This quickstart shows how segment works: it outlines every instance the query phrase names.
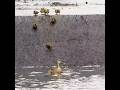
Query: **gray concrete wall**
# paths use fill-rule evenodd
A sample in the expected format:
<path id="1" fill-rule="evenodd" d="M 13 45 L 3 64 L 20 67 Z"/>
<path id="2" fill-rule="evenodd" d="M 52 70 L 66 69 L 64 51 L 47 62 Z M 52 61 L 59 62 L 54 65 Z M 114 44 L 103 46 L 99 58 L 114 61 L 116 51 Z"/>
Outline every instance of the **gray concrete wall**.
<path id="1" fill-rule="evenodd" d="M 68 16 L 60 16 L 54 17 L 57 19 L 57 23 L 53 26 L 50 25 L 51 17 L 52 16 L 40 16 L 36 17 L 28 16 L 16 16 L 15 19 L 15 65 L 19 66 L 26 65 L 51 65 L 56 58 L 59 58 L 68 65 L 79 65 L 98 64 L 104 64 L 105 62 L 105 16 L 103 15 L 90 15 L 82 16 L 70 15 Z M 52 51 L 48 51 L 46 47 L 45 46 L 48 40 L 52 40 L 53 44 L 53 48 Z M 35 31 L 32 29 L 32 21 L 36 21 L 38 25 L 38 29 L 39 30 Z"/>

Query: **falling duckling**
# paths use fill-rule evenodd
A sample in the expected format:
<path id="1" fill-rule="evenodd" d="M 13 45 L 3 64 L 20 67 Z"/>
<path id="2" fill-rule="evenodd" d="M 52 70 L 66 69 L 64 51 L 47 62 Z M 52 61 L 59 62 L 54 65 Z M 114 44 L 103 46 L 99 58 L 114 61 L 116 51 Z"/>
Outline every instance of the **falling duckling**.
<path id="1" fill-rule="evenodd" d="M 56 65 L 57 63 L 56 67 L 52 68 L 48 70 L 48 74 L 52 76 L 60 76 L 62 72 L 62 69 L 60 65 L 61 61 L 59 60 L 57 60 L 57 61 Z"/>
<path id="2" fill-rule="evenodd" d="M 87 0 L 85 3 L 86 4 L 88 4 Z"/>
<path id="3" fill-rule="evenodd" d="M 50 42 L 49 41 L 46 45 L 46 47 L 48 50 L 52 50 L 52 43 Z"/>
<path id="4" fill-rule="evenodd" d="M 36 30 L 37 28 L 37 24 L 35 22 L 33 25 L 33 29 Z"/>
<path id="5" fill-rule="evenodd" d="M 57 22 L 56 21 L 55 17 L 52 17 L 50 24 L 53 25 Z"/>
<path id="6" fill-rule="evenodd" d="M 39 12 L 37 11 L 35 11 L 33 12 L 35 16 L 37 16 Z"/>

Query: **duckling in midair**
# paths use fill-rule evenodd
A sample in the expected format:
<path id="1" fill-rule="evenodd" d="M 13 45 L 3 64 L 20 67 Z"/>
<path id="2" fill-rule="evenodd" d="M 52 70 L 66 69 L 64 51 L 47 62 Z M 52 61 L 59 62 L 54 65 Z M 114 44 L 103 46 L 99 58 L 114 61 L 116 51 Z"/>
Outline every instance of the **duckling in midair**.
<path id="1" fill-rule="evenodd" d="M 62 72 L 62 69 L 60 65 L 61 61 L 57 60 L 57 64 L 56 67 L 52 68 L 48 70 L 48 74 L 54 76 L 60 76 Z"/>

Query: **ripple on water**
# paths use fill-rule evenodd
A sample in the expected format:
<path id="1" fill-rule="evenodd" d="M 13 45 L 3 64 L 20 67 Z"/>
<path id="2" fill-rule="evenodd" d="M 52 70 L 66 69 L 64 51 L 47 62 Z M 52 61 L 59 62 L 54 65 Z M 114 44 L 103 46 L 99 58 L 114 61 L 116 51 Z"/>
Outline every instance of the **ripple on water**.
<path id="1" fill-rule="evenodd" d="M 18 77 L 23 77 L 23 75 L 19 75 Z"/>
<path id="2" fill-rule="evenodd" d="M 32 84 L 31 83 L 30 87 L 36 87 L 40 85 L 38 84 L 34 84 L 36 83 Z"/>
<path id="3" fill-rule="evenodd" d="M 33 69 L 28 71 L 26 69 L 25 76 L 23 72 L 20 76 L 18 73 L 18 78 L 17 76 L 15 80 L 16 82 L 15 87 L 17 88 L 16 90 L 20 88 L 25 86 L 26 87 L 36 88 L 35 90 L 105 90 L 105 77 L 104 75 L 100 75 L 98 72 L 98 74 L 94 73 L 96 69 L 93 68 L 92 70 L 90 65 L 90 69 L 88 66 L 83 67 L 85 68 L 79 68 L 75 71 L 74 69 L 65 68 L 63 74 L 62 72 L 62 77 L 59 79 L 54 78 L 47 76 L 46 72 L 42 72 L 43 70 L 42 70 L 43 68 L 36 68 Z M 87 76 L 86 77 L 86 72 L 89 73 L 93 71 L 94 70 L 94 72 Z M 30 90 L 28 89 L 20 89 L 23 90 Z M 47 72 L 48 68 L 45 68 L 44 68 L 45 69 L 46 69 Z M 40 88 L 37 89 L 37 87 L 38 87 Z M 86 70 L 85 72 L 83 71 Z M 86 68 L 88 69 L 85 69 Z"/>
<path id="4" fill-rule="evenodd" d="M 35 77 L 37 75 L 27 75 L 30 77 Z"/>
<path id="5" fill-rule="evenodd" d="M 29 74 L 40 74 L 44 72 L 38 72 L 34 71 Z"/>
<path id="6" fill-rule="evenodd" d="M 82 70 L 80 71 L 88 72 L 95 71 L 93 70 Z"/>
<path id="7" fill-rule="evenodd" d="M 90 67 L 100 67 L 100 65 L 88 65 L 86 66 L 81 66 L 83 67 L 87 67 L 85 68 Z"/>
<path id="8" fill-rule="evenodd" d="M 22 68 L 24 69 L 27 68 L 25 69 L 30 68 L 35 68 L 35 66 L 24 66 Z"/>

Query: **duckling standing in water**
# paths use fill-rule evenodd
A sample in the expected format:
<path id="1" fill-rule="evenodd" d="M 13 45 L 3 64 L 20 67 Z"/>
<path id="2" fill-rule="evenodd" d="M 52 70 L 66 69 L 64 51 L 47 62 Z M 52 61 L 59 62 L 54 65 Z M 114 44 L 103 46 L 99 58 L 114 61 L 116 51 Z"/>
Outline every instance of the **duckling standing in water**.
<path id="1" fill-rule="evenodd" d="M 60 77 L 61 73 L 62 73 L 62 69 L 60 65 L 61 62 L 57 60 L 57 64 L 56 67 L 52 68 L 49 70 L 48 69 L 48 74 L 54 76 Z"/>

